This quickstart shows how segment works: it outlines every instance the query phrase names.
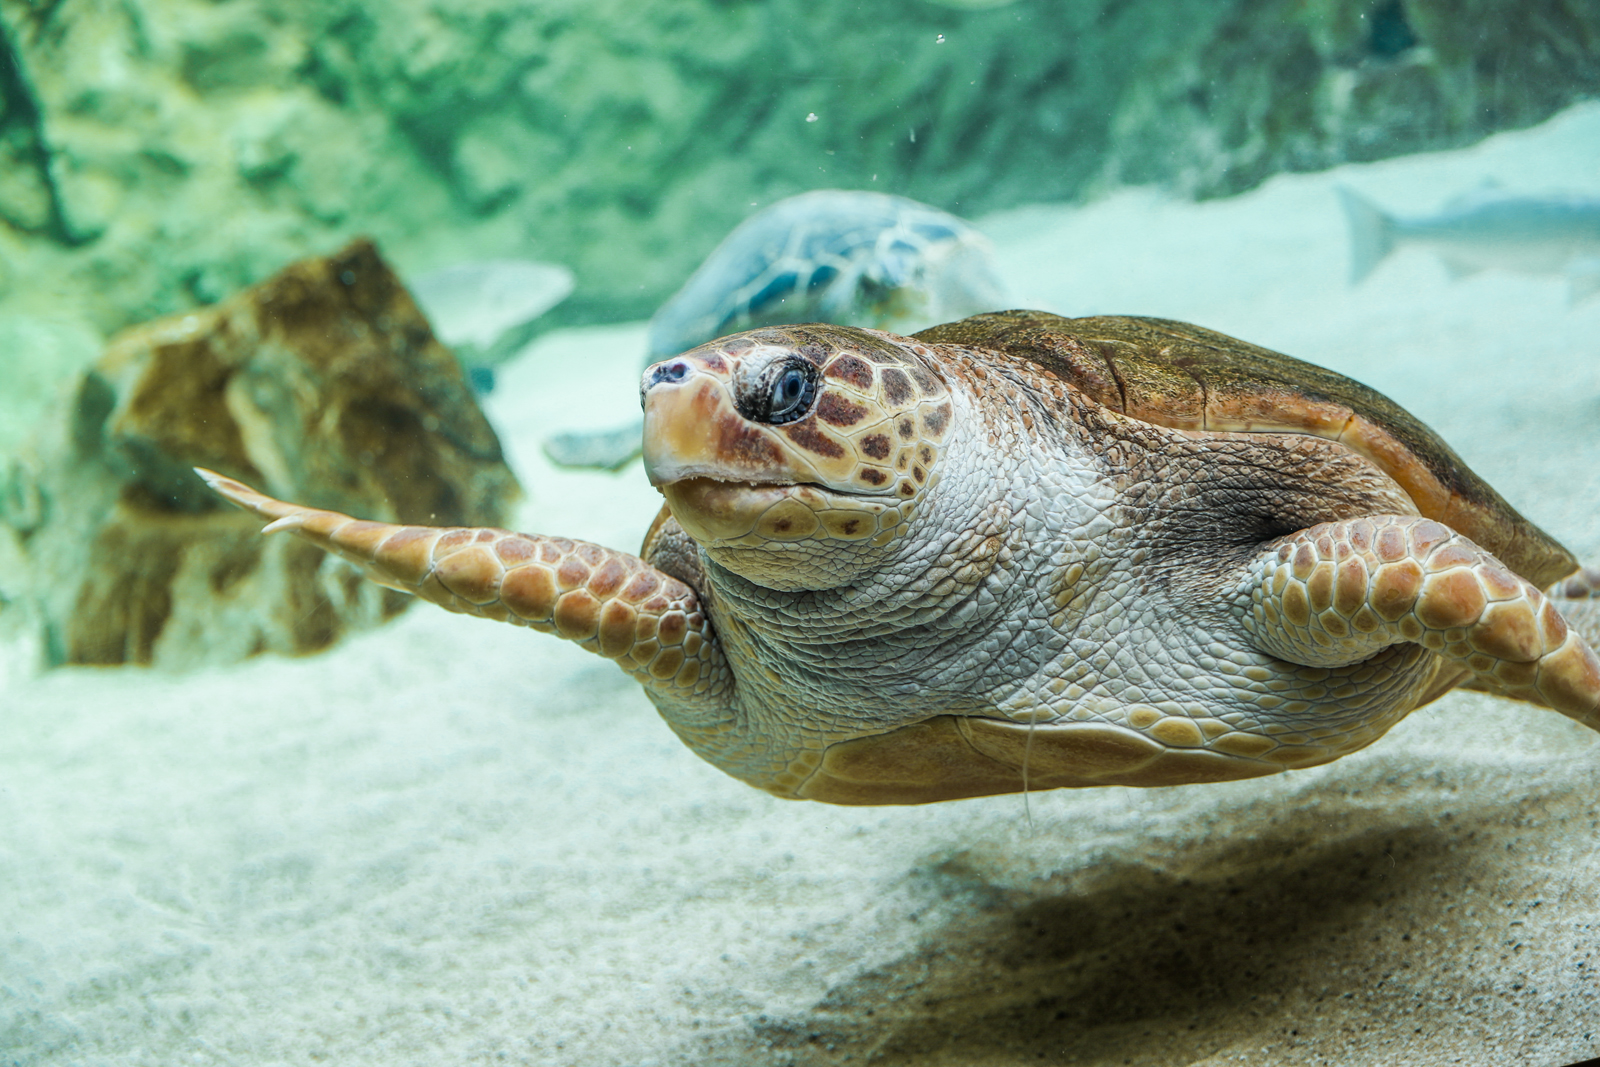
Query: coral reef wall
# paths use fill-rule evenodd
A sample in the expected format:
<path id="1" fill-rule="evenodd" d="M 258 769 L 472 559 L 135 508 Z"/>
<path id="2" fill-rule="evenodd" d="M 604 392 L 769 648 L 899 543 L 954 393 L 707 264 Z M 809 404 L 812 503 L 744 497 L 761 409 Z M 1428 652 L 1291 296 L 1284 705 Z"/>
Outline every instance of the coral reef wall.
<path id="1" fill-rule="evenodd" d="M 483 255 L 520 254 L 574 267 L 580 288 L 563 313 L 568 322 L 646 315 L 728 229 L 755 206 L 810 187 L 866 187 L 906 194 L 967 215 L 1023 202 L 1076 198 L 1112 182 L 1155 182 L 1206 197 L 1244 190 L 1276 172 L 1466 143 L 1497 129 L 1530 124 L 1600 87 L 1600 6 L 1576 0 L 1028 0 L 973 11 L 916 0 L 864 4 L 796 0 L 399 0 L 0 0 L 0 312 L 85 321 L 99 333 L 214 300 L 305 254 L 329 251 L 357 232 L 376 236 L 406 273 Z"/>

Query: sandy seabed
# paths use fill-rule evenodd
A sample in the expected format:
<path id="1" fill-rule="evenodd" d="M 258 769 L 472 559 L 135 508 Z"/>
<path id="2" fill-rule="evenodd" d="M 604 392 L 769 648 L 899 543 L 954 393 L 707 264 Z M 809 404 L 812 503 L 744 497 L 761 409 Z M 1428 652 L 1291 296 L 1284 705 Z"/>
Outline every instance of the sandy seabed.
<path id="1" fill-rule="evenodd" d="M 421 607 L 331 653 L 178 676 L 131 669 L 72 669 L 8 681 L 0 699 L 0 1067 L 67 1064 L 949 1064 L 1564 1064 L 1600 1053 L 1600 738 L 1555 714 L 1457 693 L 1413 716 L 1372 748 L 1323 768 L 1230 785 L 1044 793 L 903 809 L 847 809 L 775 800 L 716 772 L 678 744 L 638 689 L 610 665 L 554 640 Z M 1520 509 L 1587 559 L 1600 559 L 1600 299 L 1571 307 L 1561 279 L 1488 272 L 1454 281 L 1426 251 L 1399 251 L 1359 287 L 1347 285 L 1347 240 L 1334 189 L 1343 183 L 1400 212 L 1425 212 L 1490 180 L 1512 191 L 1600 191 L 1600 105 L 1465 149 L 1275 179 L 1246 196 L 1194 205 L 1134 189 L 1082 209 L 1036 206 L 985 219 L 1019 304 L 1074 314 L 1125 312 L 1184 318 L 1335 368 L 1381 389 L 1431 424 Z M 622 422 L 633 410 L 642 325 L 551 334 L 509 366 L 488 406 L 529 493 L 520 526 L 634 548 L 659 502 L 636 466 L 617 477 L 556 472 L 537 451 L 546 432 Z"/>

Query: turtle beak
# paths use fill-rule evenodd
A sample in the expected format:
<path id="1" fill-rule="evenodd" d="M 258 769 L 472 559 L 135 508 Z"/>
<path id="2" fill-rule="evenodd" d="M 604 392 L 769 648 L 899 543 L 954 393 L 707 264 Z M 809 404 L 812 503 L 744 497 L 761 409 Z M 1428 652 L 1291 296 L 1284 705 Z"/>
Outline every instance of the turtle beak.
<path id="1" fill-rule="evenodd" d="M 641 384 L 641 403 L 644 411 L 643 456 L 645 469 L 651 483 L 658 486 L 709 473 L 718 451 L 719 425 L 730 415 L 738 417 L 726 388 L 715 376 L 698 370 L 690 361 L 680 357 L 655 364 L 645 371 Z"/>

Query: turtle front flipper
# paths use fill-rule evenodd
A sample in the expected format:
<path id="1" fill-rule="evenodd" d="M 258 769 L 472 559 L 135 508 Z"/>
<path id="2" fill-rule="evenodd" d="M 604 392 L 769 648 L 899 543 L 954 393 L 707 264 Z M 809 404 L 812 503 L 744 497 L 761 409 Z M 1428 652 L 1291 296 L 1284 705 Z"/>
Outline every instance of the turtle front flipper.
<path id="1" fill-rule="evenodd" d="M 1589 644 L 1591 648 L 1600 649 L 1600 567 L 1585 566 L 1547 588 L 1543 592 L 1560 613 L 1567 625 Z M 1464 683 L 1467 687 L 1480 689 L 1500 695 L 1518 698 L 1519 694 L 1506 692 L 1491 685 L 1483 684 L 1474 679 Z"/>
<path id="2" fill-rule="evenodd" d="M 1600 648 L 1600 566 L 1585 566 L 1545 590 L 1545 595 L 1554 602 L 1570 626 L 1577 630 L 1592 646 Z"/>
<path id="3" fill-rule="evenodd" d="M 1568 624 L 1552 600 L 1484 549 L 1439 522 L 1396 514 L 1322 524 L 1276 540 L 1249 566 L 1241 600 L 1244 627 L 1261 650 L 1292 663 L 1330 668 L 1359 664 L 1391 645 L 1410 642 L 1434 651 L 1443 661 L 1438 683 L 1425 691 L 1419 704 L 1438 695 L 1460 680 L 1469 686 L 1552 708 L 1600 731 L 1600 661 L 1584 637 Z"/>
<path id="4" fill-rule="evenodd" d="M 290 531 L 361 566 L 369 578 L 386 586 L 416 595 L 450 610 L 557 634 L 616 662 L 650 689 L 690 697 L 714 693 L 730 684 L 728 668 L 695 591 L 680 580 L 655 569 L 636 556 L 583 541 L 522 534 L 494 528 L 442 528 L 373 522 L 272 499 L 237 481 L 197 467 L 196 471 L 215 492 L 247 511 L 271 520 L 264 533 Z"/>

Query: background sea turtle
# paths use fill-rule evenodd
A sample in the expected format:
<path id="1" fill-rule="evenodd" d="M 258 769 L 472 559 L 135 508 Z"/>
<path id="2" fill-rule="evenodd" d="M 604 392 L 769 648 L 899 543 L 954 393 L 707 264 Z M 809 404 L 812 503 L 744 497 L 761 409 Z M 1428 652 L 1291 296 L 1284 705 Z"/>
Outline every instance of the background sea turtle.
<path id="1" fill-rule="evenodd" d="M 990 313 L 907 336 L 823 324 L 759 329 L 711 343 L 648 368 L 642 382 L 646 471 L 667 499 L 638 557 L 594 544 L 491 530 L 397 527 L 279 502 L 215 474 L 205 476 L 228 499 L 364 566 L 375 579 L 456 610 L 556 633 L 614 660 L 641 682 L 669 724 L 692 749 L 726 772 L 778 795 L 844 803 L 913 803 L 1029 789 L 1112 784 L 1151 786 L 1245 778 L 1327 762 L 1371 743 L 1409 712 L 1461 684 L 1550 707 L 1600 731 L 1600 662 L 1576 627 L 1595 624 L 1592 593 L 1595 574 L 1511 508 L 1427 428 L 1383 396 L 1342 376 L 1201 328 L 1162 319 Z"/>
<path id="2" fill-rule="evenodd" d="M 865 191 L 817 190 L 786 198 L 752 215 L 730 232 L 675 295 L 660 307 L 649 324 L 647 364 L 740 330 L 788 322 L 821 322 L 907 332 L 1007 305 L 989 241 L 963 219 L 905 197 Z M 556 433 L 545 442 L 545 453 L 558 466 L 618 469 L 639 454 L 639 423 L 633 422 L 609 431 Z"/>

